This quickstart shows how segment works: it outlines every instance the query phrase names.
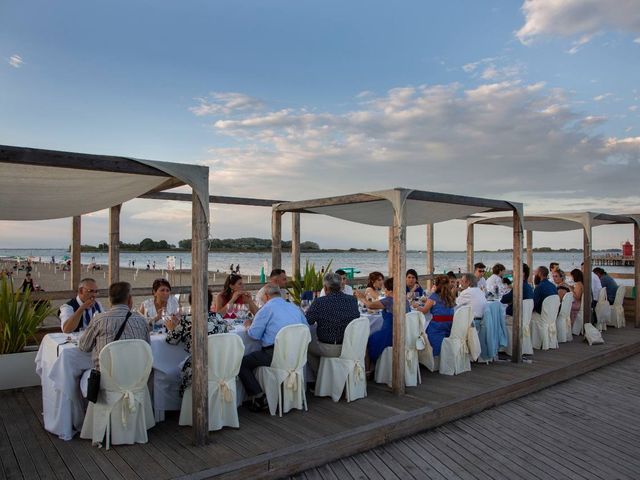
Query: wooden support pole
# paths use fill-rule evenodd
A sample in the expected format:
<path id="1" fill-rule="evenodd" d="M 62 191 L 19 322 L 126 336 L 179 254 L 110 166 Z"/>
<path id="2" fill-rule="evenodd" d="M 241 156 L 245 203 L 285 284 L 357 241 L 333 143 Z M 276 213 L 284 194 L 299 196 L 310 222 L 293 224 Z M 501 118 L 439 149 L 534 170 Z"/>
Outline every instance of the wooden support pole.
<path id="1" fill-rule="evenodd" d="M 640 329 L 640 225 L 636 222 L 634 222 L 634 282 L 636 291 L 635 298 L 635 327 Z"/>
<path id="2" fill-rule="evenodd" d="M 296 278 L 300 273 L 300 213 L 296 212 L 292 212 L 292 241 L 291 254 L 292 270 L 291 274 L 292 278 Z"/>
<path id="3" fill-rule="evenodd" d="M 522 220 L 519 210 L 515 209 L 513 212 L 513 285 L 513 301 L 512 305 L 513 309 L 512 338 L 512 362 L 517 363 L 522 361 L 522 340 L 521 336 L 522 322 L 523 281 L 522 264 L 522 243 L 523 237 Z"/>
<path id="4" fill-rule="evenodd" d="M 434 224 L 427 224 L 426 229 L 427 250 L 426 251 L 426 274 L 433 276 L 426 282 L 429 290 L 433 284 L 434 264 Z"/>
<path id="5" fill-rule="evenodd" d="M 110 207 L 109 218 L 109 268 L 109 274 L 108 279 L 109 285 L 119 281 L 120 248 L 120 216 L 122 204 Z"/>
<path id="6" fill-rule="evenodd" d="M 583 249 L 583 284 L 583 320 L 584 324 L 591 323 L 592 311 L 592 295 L 591 250 L 591 244 L 590 240 L 591 236 L 591 226 L 589 222 L 589 226 L 584 226 Z"/>
<path id="7" fill-rule="evenodd" d="M 273 209 L 272 212 L 272 262 L 271 269 L 281 268 L 282 262 L 282 253 L 281 238 L 282 227 L 281 222 L 282 216 L 282 212 Z"/>
<path id="8" fill-rule="evenodd" d="M 466 269 L 468 273 L 474 273 L 473 264 L 474 266 L 474 223 L 467 223 L 467 246 L 466 261 L 467 267 Z"/>
<path id="9" fill-rule="evenodd" d="M 406 305 L 406 278 L 404 274 L 406 267 L 406 208 L 404 203 L 396 201 L 401 211 L 395 212 L 393 230 L 393 270 L 394 274 L 393 289 L 393 348 L 392 371 L 392 389 L 394 394 L 401 395 L 405 393 L 405 327 Z"/>
<path id="10" fill-rule="evenodd" d="M 527 261 L 525 262 L 529 265 L 530 271 L 529 278 L 526 278 L 527 282 L 532 283 L 533 267 L 533 230 L 526 230 L 526 255 Z"/>
<path id="11" fill-rule="evenodd" d="M 81 252 L 81 216 L 74 216 L 72 219 L 72 233 L 71 256 L 71 269 L 70 282 L 71 290 L 76 290 L 82 277 Z"/>
<path id="12" fill-rule="evenodd" d="M 388 277 L 394 277 L 394 230 L 393 226 L 389 226 L 388 239 Z"/>
<path id="13" fill-rule="evenodd" d="M 192 298 L 191 310 L 192 314 L 192 401 L 193 423 L 193 439 L 196 446 L 206 445 L 208 438 L 208 373 L 207 369 L 208 347 L 207 333 L 208 307 L 207 277 L 208 267 L 208 238 L 209 232 L 207 220 L 207 215 L 195 191 L 192 200 L 192 268 L 191 272 Z"/>

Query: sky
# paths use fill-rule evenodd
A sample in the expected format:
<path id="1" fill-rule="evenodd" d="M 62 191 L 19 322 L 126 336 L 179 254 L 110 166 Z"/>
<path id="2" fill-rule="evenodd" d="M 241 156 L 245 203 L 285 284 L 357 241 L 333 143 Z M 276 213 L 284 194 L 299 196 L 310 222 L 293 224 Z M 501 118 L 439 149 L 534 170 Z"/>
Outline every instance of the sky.
<path id="1" fill-rule="evenodd" d="M 587 210 L 623 213 L 640 212 L 640 0 L 427 1 L 219 1 L 161 2 L 154 1 L 66 2 L 3 0 L 0 4 L 0 144 L 123 156 L 209 165 L 211 194 L 296 200 L 391 188 L 395 186 L 524 202 L 526 213 Z M 121 239 L 135 243 L 146 237 L 174 242 L 190 236 L 190 206 L 175 202 L 133 200 L 122 207 Z M 302 216 L 302 240 L 312 240 L 327 248 L 386 248 L 386 230 L 318 216 Z M 66 246 L 70 243 L 71 219 L 37 222 L 0 222 L 0 248 Z M 271 236 L 269 208 L 212 205 L 211 237 Z M 435 225 L 435 247 L 439 250 L 465 249 L 465 222 L 455 221 Z M 107 242 L 107 211 L 83 216 L 83 243 Z M 512 232 L 500 227 L 481 227 L 476 236 L 477 249 L 509 248 Z M 614 248 L 632 236 L 631 226 L 596 228 L 593 248 Z M 580 232 L 535 235 L 536 245 L 562 248 L 581 247 Z M 408 232 L 408 248 L 425 249 L 425 227 L 411 227 Z M 283 239 L 288 239 L 290 222 L 284 217 Z"/>

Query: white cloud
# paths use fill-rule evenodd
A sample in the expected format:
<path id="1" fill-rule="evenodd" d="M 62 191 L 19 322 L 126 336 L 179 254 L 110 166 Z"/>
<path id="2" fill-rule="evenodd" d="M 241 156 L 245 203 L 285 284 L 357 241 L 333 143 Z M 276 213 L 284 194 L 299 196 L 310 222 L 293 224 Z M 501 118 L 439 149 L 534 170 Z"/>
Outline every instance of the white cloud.
<path id="1" fill-rule="evenodd" d="M 628 110 L 633 112 L 634 111 L 638 110 L 638 105 L 633 105 L 629 107 L 628 106 Z"/>
<path id="2" fill-rule="evenodd" d="M 608 92 L 608 93 L 603 94 L 593 97 L 593 100 L 599 102 L 613 95 L 613 94 Z"/>
<path id="3" fill-rule="evenodd" d="M 574 44 L 569 53 L 574 53 L 583 45 L 590 41 L 595 35 L 607 30 L 619 31 L 634 34 L 640 33 L 640 10 L 637 0 L 525 0 L 522 6 L 522 10 L 525 17 L 525 23 L 515 34 L 523 44 L 528 44 L 540 36 L 565 37 L 580 37 Z"/>
<path id="4" fill-rule="evenodd" d="M 638 37 L 634 39 L 633 42 L 639 44 L 640 44 L 640 37 Z"/>
<path id="5" fill-rule="evenodd" d="M 228 115 L 239 112 L 254 111 L 261 109 L 263 106 L 263 101 L 245 94 L 233 92 L 212 92 L 208 98 L 197 98 L 198 105 L 188 109 L 197 116 L 216 115 Z"/>
<path id="6" fill-rule="evenodd" d="M 20 55 L 15 54 L 11 56 L 10 56 L 8 60 L 9 65 L 10 65 L 15 68 L 19 68 L 25 63 Z"/>

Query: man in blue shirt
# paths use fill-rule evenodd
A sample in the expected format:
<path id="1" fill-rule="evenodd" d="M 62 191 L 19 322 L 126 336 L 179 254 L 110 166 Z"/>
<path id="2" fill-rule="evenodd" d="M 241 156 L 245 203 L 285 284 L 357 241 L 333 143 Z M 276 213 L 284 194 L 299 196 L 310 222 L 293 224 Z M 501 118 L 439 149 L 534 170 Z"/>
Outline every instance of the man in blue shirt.
<path id="1" fill-rule="evenodd" d="M 295 305 L 284 300 L 281 296 L 280 287 L 267 285 L 264 292 L 267 299 L 266 303 L 257 313 L 254 319 L 246 323 L 248 336 L 262 343 L 262 349 L 244 356 L 241 365 L 239 376 L 248 396 L 252 397 L 252 403 L 249 408 L 254 411 L 266 410 L 268 406 L 263 391 L 253 372 L 255 368 L 262 366 L 270 366 L 273 357 L 276 335 L 284 326 L 299 324 L 308 325 L 303 312 Z"/>
<path id="2" fill-rule="evenodd" d="M 534 305 L 533 311 L 541 314 L 542 306 L 544 299 L 552 295 L 557 295 L 557 287 L 548 280 L 549 270 L 544 265 L 537 268 L 536 278 L 538 281 L 533 295 Z"/>
<path id="3" fill-rule="evenodd" d="M 616 293 L 618 286 L 616 282 L 613 278 L 609 276 L 605 270 L 599 267 L 595 267 L 592 272 L 596 274 L 600 281 L 602 288 L 606 288 L 607 298 L 610 304 L 613 304 L 615 299 Z M 596 301 L 599 299 L 595 298 L 593 299 Z"/>
<path id="4" fill-rule="evenodd" d="M 530 271 L 529 266 L 525 263 L 523 263 L 523 300 L 532 299 L 534 298 L 534 290 L 528 282 Z M 513 290 L 511 290 L 501 297 L 501 303 L 508 305 L 506 309 L 506 315 L 511 316 L 513 315 Z"/>

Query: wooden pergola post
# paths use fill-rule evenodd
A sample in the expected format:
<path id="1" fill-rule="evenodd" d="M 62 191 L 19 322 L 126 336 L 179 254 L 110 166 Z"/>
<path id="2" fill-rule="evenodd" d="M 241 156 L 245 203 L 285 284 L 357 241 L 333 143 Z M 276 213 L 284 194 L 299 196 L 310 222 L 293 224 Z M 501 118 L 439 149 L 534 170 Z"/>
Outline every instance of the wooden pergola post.
<path id="1" fill-rule="evenodd" d="M 513 301 L 512 306 L 513 310 L 512 337 L 512 362 L 516 363 L 521 362 L 522 356 L 522 343 L 521 339 L 522 317 L 523 288 L 522 267 L 523 219 L 520 208 L 514 208 L 513 213 Z"/>
<path id="2" fill-rule="evenodd" d="M 208 240 L 209 230 L 207 216 L 195 190 L 192 195 L 192 269 L 191 273 L 192 295 L 192 402 L 194 443 L 198 446 L 205 445 L 208 439 L 208 375 L 207 371 L 208 345 L 207 335 L 208 305 L 208 286 L 207 282 L 208 264 Z"/>
<path id="3" fill-rule="evenodd" d="M 526 278 L 527 282 L 531 283 L 531 278 L 533 274 L 533 230 L 526 230 L 526 254 L 527 262 L 526 262 L 530 269 L 529 278 Z"/>
<path id="4" fill-rule="evenodd" d="M 427 224 L 426 229 L 426 241 L 427 245 L 426 256 L 426 273 L 431 276 L 427 282 L 427 287 L 430 289 L 433 284 L 434 264 L 434 224 Z"/>
<path id="5" fill-rule="evenodd" d="M 473 273 L 474 271 L 473 267 L 474 263 L 474 224 L 470 221 L 468 221 L 467 226 L 467 237 L 466 260 L 467 267 L 466 269 L 468 273 Z"/>
<path id="6" fill-rule="evenodd" d="M 120 216 L 122 205 L 120 204 L 110 208 L 109 217 L 109 268 L 108 277 L 109 285 L 119 281 L 120 248 Z"/>
<path id="7" fill-rule="evenodd" d="M 583 248 L 583 290 L 583 320 L 584 324 L 591 323 L 592 311 L 592 296 L 591 253 L 591 239 L 592 231 L 591 227 L 590 214 L 587 214 L 589 217 L 586 224 L 584 225 Z"/>
<path id="8" fill-rule="evenodd" d="M 291 274 L 292 278 L 296 278 L 300 273 L 300 212 L 292 212 L 292 239 L 291 254 L 292 270 Z"/>
<path id="9" fill-rule="evenodd" d="M 271 225 L 272 233 L 272 262 L 271 269 L 281 268 L 282 264 L 282 250 L 281 239 L 282 227 L 281 222 L 282 216 L 282 212 L 275 209 L 275 206 L 272 211 L 272 221 Z"/>
<path id="10" fill-rule="evenodd" d="M 82 272 L 81 257 L 81 216 L 74 216 L 72 219 L 72 233 L 71 256 L 71 271 L 70 280 L 71 290 L 76 290 L 81 279 Z"/>
<path id="11" fill-rule="evenodd" d="M 634 230 L 634 282 L 636 291 L 635 296 L 635 327 L 640 329 L 640 225 L 639 221 L 634 221 L 633 226 Z"/>
<path id="12" fill-rule="evenodd" d="M 393 348 L 392 371 L 392 389 L 394 394 L 401 395 L 405 393 L 405 327 L 406 305 L 406 278 L 404 274 L 406 267 L 406 208 L 404 202 L 395 201 L 398 211 L 394 207 L 393 238 L 393 270 L 394 274 L 393 295 L 394 299 L 393 306 Z M 401 192 L 394 192 L 399 200 Z"/>

